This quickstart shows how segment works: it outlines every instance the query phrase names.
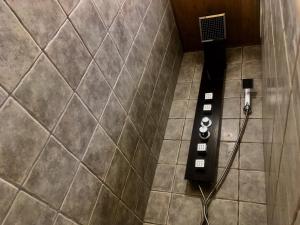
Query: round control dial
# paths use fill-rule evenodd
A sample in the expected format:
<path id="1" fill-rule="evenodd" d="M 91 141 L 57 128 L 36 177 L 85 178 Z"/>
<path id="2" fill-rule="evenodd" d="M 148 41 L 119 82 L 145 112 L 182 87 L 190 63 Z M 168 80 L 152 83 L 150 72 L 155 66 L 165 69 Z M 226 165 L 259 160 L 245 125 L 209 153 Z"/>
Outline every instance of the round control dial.
<path id="1" fill-rule="evenodd" d="M 208 127 L 210 127 L 212 124 L 211 118 L 210 120 L 208 117 L 203 117 L 201 121 L 201 126 Z"/>
<path id="2" fill-rule="evenodd" d="M 209 138 L 210 136 L 210 132 L 209 132 L 207 127 L 206 126 L 202 126 L 199 128 L 200 136 L 203 140 L 204 138 L 204 140 Z"/>

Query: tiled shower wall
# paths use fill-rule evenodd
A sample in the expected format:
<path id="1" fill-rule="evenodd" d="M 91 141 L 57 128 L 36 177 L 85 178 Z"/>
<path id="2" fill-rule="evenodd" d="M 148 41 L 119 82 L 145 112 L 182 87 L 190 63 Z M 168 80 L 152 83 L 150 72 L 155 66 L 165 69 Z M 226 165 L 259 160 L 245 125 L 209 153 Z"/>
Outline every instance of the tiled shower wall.
<path id="1" fill-rule="evenodd" d="M 0 224 L 5 225 L 19 224 L 68 225 L 80 224 L 85 225 L 135 225 L 142 224 L 144 215 L 173 96 L 182 55 L 181 45 L 169 0 L 47 0 L 39 1 L 21 0 L 0 1 L 0 194 Z"/>
<path id="2" fill-rule="evenodd" d="M 300 225 L 300 191 L 299 187 L 300 181 L 300 145 L 299 141 L 300 135 L 300 59 L 299 54 L 300 48 L 299 44 L 300 30 L 300 0 L 294 0 L 288 1 L 284 0 L 261 0 L 262 13 L 263 77 L 263 114 L 265 165 L 267 190 L 268 218 L 269 225 Z"/>

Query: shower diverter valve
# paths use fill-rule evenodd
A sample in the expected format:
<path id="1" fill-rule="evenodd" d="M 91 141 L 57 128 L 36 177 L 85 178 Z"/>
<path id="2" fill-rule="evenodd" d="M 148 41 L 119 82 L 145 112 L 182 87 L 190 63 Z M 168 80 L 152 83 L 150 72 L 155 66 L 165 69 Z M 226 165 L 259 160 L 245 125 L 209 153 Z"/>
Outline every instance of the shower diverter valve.
<path id="1" fill-rule="evenodd" d="M 201 126 L 199 129 L 200 134 L 200 138 L 204 140 L 208 139 L 210 136 L 210 132 L 209 132 L 207 127 L 205 126 Z"/>
<path id="2" fill-rule="evenodd" d="M 201 126 L 208 127 L 210 127 L 212 124 L 211 118 L 210 120 L 208 117 L 203 117 L 201 121 Z"/>

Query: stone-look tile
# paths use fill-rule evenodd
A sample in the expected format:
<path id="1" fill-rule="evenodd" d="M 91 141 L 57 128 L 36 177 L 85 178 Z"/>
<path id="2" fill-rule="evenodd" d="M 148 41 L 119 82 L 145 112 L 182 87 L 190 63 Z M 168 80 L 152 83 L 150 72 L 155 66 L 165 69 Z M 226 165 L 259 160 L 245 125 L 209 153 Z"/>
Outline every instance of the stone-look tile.
<path id="1" fill-rule="evenodd" d="M 154 180 L 152 186 L 152 190 L 158 191 L 171 192 L 172 185 L 174 177 L 175 171 L 175 165 L 170 165 L 158 164 L 157 166 L 155 175 Z"/>
<path id="2" fill-rule="evenodd" d="M 184 65 L 182 62 L 182 65 L 180 69 L 178 79 L 178 83 L 188 82 L 192 82 L 193 80 L 194 75 L 195 71 L 195 64 L 190 64 Z"/>
<path id="3" fill-rule="evenodd" d="M 148 201 L 150 194 L 150 190 L 146 184 L 147 183 L 143 183 L 143 184 L 139 193 L 139 198 L 136 210 L 136 215 L 137 213 L 138 217 L 143 219 L 145 215 L 147 207 Z"/>
<path id="4" fill-rule="evenodd" d="M 114 94 L 112 94 L 108 102 L 101 119 L 100 123 L 101 125 L 108 134 L 114 141 L 116 144 L 121 133 L 126 117 L 126 113 L 118 101 Z"/>
<path id="5" fill-rule="evenodd" d="M 239 127 L 239 120 L 237 119 L 224 119 L 222 120 L 221 133 L 221 141 L 236 141 L 237 137 L 238 137 Z"/>
<path id="6" fill-rule="evenodd" d="M 223 100 L 223 111 L 222 118 L 230 118 L 235 119 L 240 118 L 240 107 L 241 109 L 240 102 L 241 102 L 240 98 L 227 98 Z"/>
<path id="7" fill-rule="evenodd" d="M 238 224 L 238 202 L 236 201 L 224 200 L 218 199 L 212 200 L 212 201 L 208 211 L 208 216 L 211 225 L 234 225 Z"/>
<path id="8" fill-rule="evenodd" d="M 76 89 L 86 69 L 91 61 L 91 58 L 88 51 L 82 43 L 79 37 L 74 29 L 71 24 L 67 20 L 64 24 L 55 37 L 46 48 L 46 53 L 54 63 L 63 76 L 73 89 Z"/>
<path id="9" fill-rule="evenodd" d="M 163 138 L 159 132 L 159 131 L 158 129 L 155 133 L 155 134 L 154 138 L 153 143 L 150 150 L 151 150 L 152 154 L 156 157 L 154 158 L 158 158 L 160 153 L 161 147 L 163 142 Z"/>
<path id="10" fill-rule="evenodd" d="M 150 188 L 151 186 L 152 185 L 155 174 L 156 169 L 158 160 L 151 154 L 149 154 L 148 159 L 148 161 L 146 171 L 145 173 L 144 180 L 148 185 Z"/>
<path id="11" fill-rule="evenodd" d="M 191 119 L 195 117 L 196 108 L 197 104 L 197 100 L 189 100 L 188 102 L 188 106 L 186 116 L 186 118 L 190 118 Z"/>
<path id="12" fill-rule="evenodd" d="M 157 125 L 158 127 L 157 129 L 160 134 L 163 135 L 165 134 L 167 128 L 168 120 L 169 122 L 168 115 L 168 110 L 166 104 L 162 109 L 161 115 Z"/>
<path id="13" fill-rule="evenodd" d="M 298 202 L 299 190 L 299 182 L 298 178 L 299 168 L 300 163 L 299 162 L 300 159 L 299 154 L 299 133 L 297 130 L 297 118 L 299 118 L 299 113 L 295 113 L 300 111 L 295 108 L 300 106 L 298 103 L 295 103 L 295 97 L 297 96 L 292 96 L 291 98 L 287 122 L 282 154 L 281 159 L 281 166 L 279 176 L 278 197 L 278 202 L 286 203 L 281 205 L 282 212 L 288 217 L 290 221 L 294 219 L 295 212 L 298 206 Z M 273 162 L 275 157 L 276 153 L 270 157 L 273 157 Z M 298 210 L 298 221 L 300 215 Z M 294 224 L 298 225 L 300 221 Z M 267 190 L 269 190 L 268 187 L 267 185 Z"/>
<path id="14" fill-rule="evenodd" d="M 107 35 L 101 45 L 97 53 L 96 54 L 95 59 L 109 84 L 113 87 L 115 83 L 122 68 L 123 62 L 122 58 L 119 54 L 117 49 L 110 37 L 111 36 Z"/>
<path id="15" fill-rule="evenodd" d="M 3 104 L 6 99 L 8 95 L 4 89 L 0 86 L 0 106 Z"/>
<path id="16" fill-rule="evenodd" d="M 225 98 L 240 97 L 242 89 L 241 82 L 241 80 L 227 80 L 225 81 L 224 96 Z"/>
<path id="17" fill-rule="evenodd" d="M 233 150 L 234 144 L 234 142 L 223 142 L 221 141 L 220 143 L 219 152 L 218 167 L 225 168 L 228 161 L 229 160 Z M 239 152 L 237 152 L 237 153 L 234 160 L 231 168 L 237 169 L 238 167 L 239 169 Z"/>
<path id="18" fill-rule="evenodd" d="M 263 93 L 262 83 L 262 79 L 254 79 L 253 84 L 252 94 L 253 93 L 251 96 L 256 97 L 262 97 Z"/>
<path id="19" fill-rule="evenodd" d="M 239 196 L 240 200 L 245 201 L 259 203 L 264 203 L 266 202 L 265 183 L 265 174 L 264 172 L 256 171 L 250 171 L 240 170 L 239 183 Z"/>
<path id="20" fill-rule="evenodd" d="M 202 218 L 201 207 L 201 202 L 199 198 L 180 195 L 172 195 L 172 199 L 170 205 L 168 220 L 168 225 L 187 225 L 185 224 L 194 225 L 198 225 Z"/>
<path id="21" fill-rule="evenodd" d="M 174 164 L 176 164 L 179 150 L 180 145 L 180 141 L 170 140 L 164 140 L 162 145 L 161 152 L 159 158 L 159 163 Z"/>
<path id="22" fill-rule="evenodd" d="M 127 181 L 122 195 L 122 199 L 130 209 L 134 211 L 136 208 L 138 202 L 139 194 L 141 188 L 142 182 L 133 169 L 131 169 L 129 173 Z"/>
<path id="23" fill-rule="evenodd" d="M 38 47 L 34 42 L 29 35 L 18 21 L 9 8 L 3 1 L 0 3 L 0 7 L 1 15 L 0 13 L 1 24 L 0 29 L 6 32 L 1 32 L 0 40 L 4 43 L 0 47 L 1 56 L 0 67 L 0 82 L 8 91 L 12 91 L 23 76 L 33 63 L 37 57 L 40 51 Z"/>
<path id="24" fill-rule="evenodd" d="M 147 9 L 150 2 L 149 0 L 144 0 L 146 1 L 137 1 L 136 6 L 141 16 L 143 16 L 145 13 Z M 121 1 L 123 0 L 118 0 Z"/>
<path id="25" fill-rule="evenodd" d="M 190 95 L 190 97 L 188 98 L 193 99 L 198 99 L 199 92 L 200 86 L 200 82 L 193 82 L 191 86 Z"/>
<path id="26" fill-rule="evenodd" d="M 92 2 L 91 0 L 82 0 L 84 1 L 80 1 L 78 5 L 75 10 L 74 10 L 70 16 L 71 21 L 77 30 L 82 39 L 85 43 L 87 47 L 93 55 L 94 55 L 99 47 L 101 42 L 104 38 L 106 33 L 106 29 L 98 13 L 96 8 Z"/>
<path id="27" fill-rule="evenodd" d="M 140 49 L 137 45 L 137 41 L 135 41 L 131 49 L 127 59 L 126 62 L 126 66 L 128 69 L 134 80 L 138 81 L 136 82 L 138 83 L 142 75 L 144 68 L 144 67 L 146 64 L 146 56 L 144 56 L 150 52 L 148 51 L 144 51 L 144 47 L 140 45 Z"/>
<path id="28" fill-rule="evenodd" d="M 146 212 L 145 219 L 144 217 L 145 222 L 148 222 L 156 224 L 164 224 L 166 223 L 169 206 L 171 197 L 171 194 L 169 193 L 155 192 L 151 192 L 149 199 L 148 206 Z"/>
<path id="29" fill-rule="evenodd" d="M 186 119 L 184 124 L 184 128 L 182 136 L 182 140 L 191 140 L 192 132 L 194 121 L 193 119 Z"/>
<path id="30" fill-rule="evenodd" d="M 126 21 L 127 25 L 133 36 L 137 33 L 139 27 L 142 20 L 142 18 L 138 11 L 136 6 L 137 2 L 136 0 L 126 0 L 122 8 L 122 12 L 124 16 L 124 20 Z"/>
<path id="31" fill-rule="evenodd" d="M 186 116 L 187 109 L 188 103 L 188 101 L 186 100 L 177 100 L 173 101 L 169 116 L 169 118 L 185 118 Z"/>
<path id="32" fill-rule="evenodd" d="M 142 24 L 138 32 L 133 45 L 134 47 L 137 51 L 135 52 L 131 52 L 136 56 L 134 57 L 139 57 L 139 61 L 142 63 L 140 65 L 142 69 L 146 64 L 148 56 L 149 57 L 152 45 L 152 41 L 149 35 L 151 35 L 146 29 L 144 24 Z M 140 78 L 142 71 L 137 71 L 140 73 L 138 74 L 132 73 L 134 77 L 136 77 Z M 138 66 L 137 69 L 139 68 Z"/>
<path id="33" fill-rule="evenodd" d="M 138 132 L 142 132 L 144 123 L 145 122 L 147 106 L 141 95 L 137 92 L 132 104 L 129 114 L 131 119 L 135 125 L 135 127 L 140 131 Z"/>
<path id="34" fill-rule="evenodd" d="M 116 146 L 113 142 L 105 132 L 99 125 L 92 138 L 85 155 L 83 161 L 99 178 L 104 179 L 111 164 L 115 151 Z"/>
<path id="35" fill-rule="evenodd" d="M 189 195 L 200 195 L 200 192 L 197 186 L 193 185 L 187 180 L 185 178 L 186 165 L 177 165 L 176 168 L 175 176 L 173 184 L 172 192 L 175 193 Z"/>
<path id="36" fill-rule="evenodd" d="M 102 18 L 104 21 L 107 27 L 109 27 L 111 24 L 118 11 L 119 7 L 118 2 L 117 0 L 94 0 L 95 3 L 98 8 Z"/>
<path id="37" fill-rule="evenodd" d="M 77 225 L 77 224 L 69 219 L 68 219 L 61 214 L 59 214 L 55 223 L 55 225 Z"/>
<path id="38" fill-rule="evenodd" d="M 20 224 L 29 225 L 39 223 L 37 224 L 51 225 L 53 224 L 55 217 L 56 212 L 43 203 L 40 202 L 35 199 L 27 194 L 23 192 L 20 192 L 15 200 L 9 213 L 3 223 L 5 225 L 13 225 Z"/>
<path id="39" fill-rule="evenodd" d="M 252 98 L 251 101 L 251 109 L 252 111 L 249 117 L 250 118 L 262 118 L 262 105 L 263 103 L 262 98 L 258 97 L 260 98 Z M 245 118 L 245 115 L 243 111 L 244 103 L 244 98 L 242 98 L 241 101 L 241 118 Z"/>
<path id="40" fill-rule="evenodd" d="M 101 185 L 100 181 L 89 172 L 84 167 L 80 166 L 78 173 L 77 173 L 70 190 L 66 197 L 66 198 L 62 206 L 62 211 L 67 215 L 82 224 L 88 224 L 92 211 L 96 202 L 97 198 Z"/>
<path id="41" fill-rule="evenodd" d="M 178 157 L 177 164 L 185 164 L 187 163 L 188 153 L 189 153 L 190 141 L 181 141 L 179 153 Z"/>
<path id="42" fill-rule="evenodd" d="M 61 114 L 72 94 L 72 90 L 63 79 L 58 72 L 45 55 L 42 55 L 31 69 L 22 83 L 17 89 L 14 94 L 21 103 L 23 105 L 42 123 L 48 128 L 52 129 L 56 123 L 60 114 Z"/>
<path id="43" fill-rule="evenodd" d="M 147 165 L 149 157 L 149 151 L 147 148 L 147 147 L 144 142 L 140 139 L 137 146 L 132 164 L 133 164 L 133 166 L 136 170 L 139 175 L 143 178 L 145 177 L 146 169 L 147 169 L 145 165 Z"/>
<path id="44" fill-rule="evenodd" d="M 191 87 L 191 83 L 178 83 L 176 87 L 174 95 L 174 99 L 188 99 L 190 94 Z"/>
<path id="45" fill-rule="evenodd" d="M 249 119 L 248 122 L 247 127 L 246 127 L 244 135 L 242 139 L 242 142 L 257 142 L 262 143 L 263 141 L 263 136 L 262 123 L 262 119 Z"/>
<path id="46" fill-rule="evenodd" d="M 69 15 L 79 2 L 81 0 L 58 0 L 60 3 L 65 12 Z"/>
<path id="47" fill-rule="evenodd" d="M 118 146 L 120 149 L 122 151 L 129 161 L 131 161 L 134 155 L 136 147 L 138 143 L 139 139 L 138 133 L 129 119 L 128 117 L 127 119 L 124 126 L 120 139 L 118 143 Z"/>
<path id="48" fill-rule="evenodd" d="M 78 157 L 81 158 L 85 151 L 91 137 L 96 126 L 96 120 L 92 116 L 87 110 L 76 95 L 74 95 L 67 109 L 56 128 L 54 133 L 57 138 L 71 151 Z"/>
<path id="49" fill-rule="evenodd" d="M 201 63 L 202 64 L 197 64 L 195 67 L 195 71 L 193 79 L 193 82 L 197 81 L 201 81 L 203 69 L 203 64 Z"/>
<path id="50" fill-rule="evenodd" d="M 117 16 L 112 25 L 110 28 L 109 33 L 111 34 L 112 38 L 115 42 L 119 50 L 120 54 L 123 58 L 125 60 L 127 55 L 128 55 L 131 45 L 133 41 L 133 38 L 125 21 L 124 15 L 121 11 Z"/>
<path id="51" fill-rule="evenodd" d="M 239 224 L 242 225 L 250 225 L 254 224 L 261 225 L 267 225 L 266 206 L 267 205 L 256 204 L 252 203 L 240 202 L 239 205 Z"/>
<path id="52" fill-rule="evenodd" d="M 145 141 L 145 142 L 149 148 L 151 147 L 155 136 L 155 131 L 157 130 L 157 126 L 155 122 L 152 118 L 151 115 L 148 115 L 145 122 L 142 134 L 142 136 Z"/>
<path id="53" fill-rule="evenodd" d="M 261 58 L 261 46 L 257 46 L 259 45 L 255 46 L 249 46 L 243 47 L 243 61 L 245 62 L 255 60 L 260 60 Z"/>
<path id="54" fill-rule="evenodd" d="M 137 218 L 135 216 L 122 202 L 119 202 L 119 203 L 116 214 L 116 219 L 114 224 L 117 225 L 133 225 L 138 224 Z"/>
<path id="55" fill-rule="evenodd" d="M 297 225 L 299 225 L 300 223 L 300 213 L 298 209 L 297 216 L 297 217 L 294 224 Z"/>
<path id="56" fill-rule="evenodd" d="M 122 71 L 120 75 L 116 85 L 114 89 L 114 91 L 120 101 L 120 102 L 126 111 L 129 111 L 130 107 L 135 95 L 136 91 L 135 83 L 131 76 L 128 72 L 126 68 L 126 66 L 124 66 Z"/>
<path id="57" fill-rule="evenodd" d="M 243 62 L 242 69 L 242 78 L 244 79 L 248 79 L 261 78 L 262 74 L 262 68 L 261 61 L 252 61 L 244 63 Z"/>
<path id="58" fill-rule="evenodd" d="M 169 119 L 168 121 L 166 130 L 165 135 L 165 139 L 167 139 L 180 140 L 182 136 L 184 125 L 185 120 L 183 119 Z"/>
<path id="59" fill-rule="evenodd" d="M 118 204 L 118 200 L 116 196 L 111 193 L 107 188 L 103 186 L 100 193 L 99 198 L 94 209 L 92 217 L 91 217 L 89 225 L 109 224 L 113 224 L 114 220 L 115 220 L 115 216 Z"/>
<path id="60" fill-rule="evenodd" d="M 165 102 L 163 100 L 165 97 L 165 89 L 161 89 L 157 84 L 153 94 L 151 102 L 149 104 L 149 112 L 154 120 L 159 124 L 159 120 L 160 120 L 162 116 L 162 112 L 164 108 L 163 107 Z M 168 115 L 166 116 L 167 113 L 163 113 L 165 119 L 165 115 L 168 119 Z"/>
<path id="61" fill-rule="evenodd" d="M 150 56 L 146 67 L 143 73 L 141 80 L 139 84 L 139 91 L 144 98 L 147 103 L 149 103 L 152 97 L 154 90 L 156 81 L 159 74 L 160 66 L 161 62 L 159 62 L 152 50 L 152 52 Z"/>
<path id="62" fill-rule="evenodd" d="M 203 52 L 201 51 L 190 51 L 192 52 L 187 52 L 183 55 L 182 59 L 182 63 L 181 65 L 183 66 L 188 65 L 201 63 L 199 62 L 203 61 Z M 167 2 L 166 0 L 161 0 L 162 5 L 166 6 Z"/>
<path id="63" fill-rule="evenodd" d="M 257 143 L 241 143 L 240 148 L 240 169 L 251 170 L 255 170 L 264 171 L 264 161 L 263 148 L 263 144 Z"/>
<path id="64" fill-rule="evenodd" d="M 238 200 L 238 176 L 239 178 L 238 170 L 236 169 L 231 169 L 222 186 L 218 192 L 216 196 L 216 198 L 226 199 L 231 200 Z M 218 171 L 218 178 L 220 177 L 224 170 L 223 168 L 219 168 Z"/>
<path id="65" fill-rule="evenodd" d="M 89 67 L 87 71 L 78 88 L 77 92 L 80 96 L 82 99 L 91 110 L 97 119 L 100 117 L 108 100 L 111 90 L 108 84 L 105 80 L 100 70 L 94 61 L 89 65 Z"/>
<path id="66" fill-rule="evenodd" d="M 226 68 L 226 74 L 225 76 L 226 80 L 237 79 L 241 79 L 242 75 L 242 64 L 238 63 L 233 63 L 235 64 L 228 64 Z"/>
<path id="67" fill-rule="evenodd" d="M 5 181 L 1 179 L 0 180 L 0 192 L 6 194 L 2 194 L 0 198 L 0 222 L 2 222 L 5 217 L 6 214 L 16 195 L 18 190 L 17 188 Z"/>
<path id="68" fill-rule="evenodd" d="M 24 179 L 30 168 L 43 147 L 47 139 L 48 133 L 27 114 L 14 100 L 10 99 L 2 107 L 0 113 L 0 175 L 4 178 L 20 184 Z"/>
<path id="69" fill-rule="evenodd" d="M 235 63 L 241 63 L 242 61 L 242 48 L 238 47 L 236 48 L 230 48 L 226 49 L 226 54 L 227 62 L 228 64 Z"/>
<path id="70" fill-rule="evenodd" d="M 122 154 L 118 151 L 116 151 L 112 162 L 106 178 L 106 182 L 110 187 L 116 195 L 120 196 L 125 185 L 128 173 L 129 173 L 130 166 Z"/>
<path id="71" fill-rule="evenodd" d="M 69 153 L 58 143 L 52 138 L 51 138 L 41 155 L 33 169 L 29 177 L 26 181 L 24 185 L 27 190 L 35 194 L 43 199 L 52 205 L 56 208 L 60 207 L 70 185 L 77 168 L 77 160 Z"/>
<path id="72" fill-rule="evenodd" d="M 36 41 L 43 49 L 46 45 L 53 37 L 63 22 L 66 18 L 66 17 L 58 2 L 50 0 L 43 1 L 43 4 L 34 4 L 29 0 L 23 1 L 19 3 L 12 0 L 8 0 L 7 2 L 20 19 L 25 26 Z"/>

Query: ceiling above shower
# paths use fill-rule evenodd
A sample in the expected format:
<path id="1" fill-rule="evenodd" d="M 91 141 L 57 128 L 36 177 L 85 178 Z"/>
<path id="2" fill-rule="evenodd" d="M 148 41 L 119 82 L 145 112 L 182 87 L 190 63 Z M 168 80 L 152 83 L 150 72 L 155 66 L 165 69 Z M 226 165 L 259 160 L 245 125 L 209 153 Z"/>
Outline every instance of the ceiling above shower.
<path id="1" fill-rule="evenodd" d="M 229 46 L 236 46 L 256 44 L 260 44 L 260 5 L 259 0 L 207 0 L 171 0 L 175 15 L 176 20 L 185 51 L 191 51 L 201 49 L 201 43 L 199 25 L 199 17 L 222 13 L 226 13 L 227 35 L 227 42 Z"/>

